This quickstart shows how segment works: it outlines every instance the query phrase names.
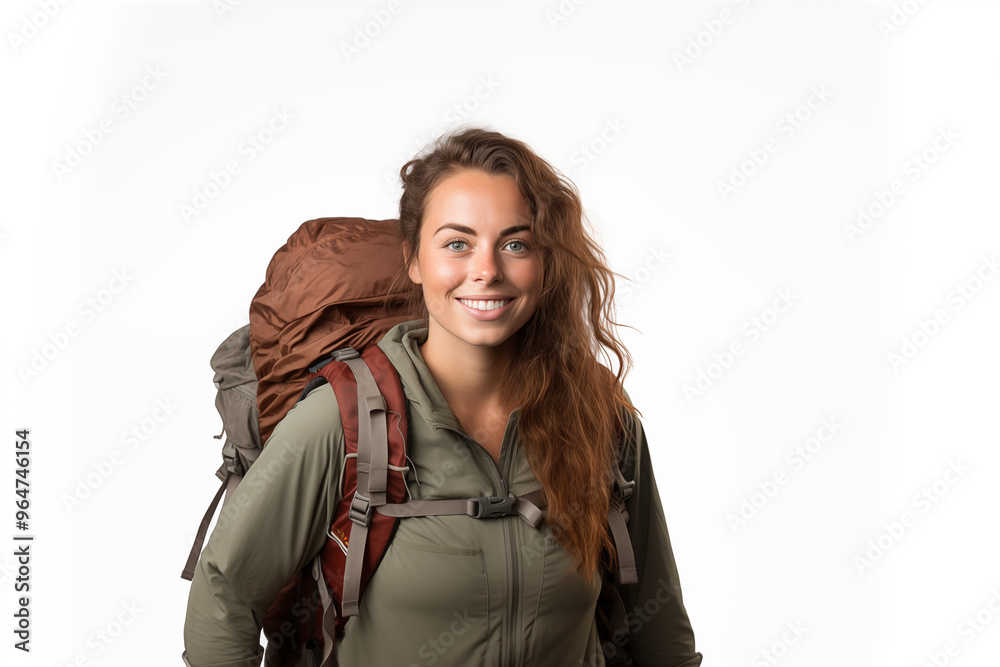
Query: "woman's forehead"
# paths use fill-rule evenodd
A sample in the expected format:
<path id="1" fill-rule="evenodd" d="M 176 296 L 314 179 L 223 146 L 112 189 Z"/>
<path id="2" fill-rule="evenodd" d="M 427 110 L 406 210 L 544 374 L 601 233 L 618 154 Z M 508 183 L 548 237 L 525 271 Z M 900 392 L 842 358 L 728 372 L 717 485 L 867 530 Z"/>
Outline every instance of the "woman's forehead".
<path id="1" fill-rule="evenodd" d="M 493 175 L 480 172 L 463 172 L 451 176 L 439 183 L 429 194 L 423 222 L 427 233 L 433 235 L 450 227 L 463 233 L 477 233 L 479 229 L 489 229 L 502 234 L 511 228 L 530 229 L 532 220 L 530 206 L 521 195 L 512 177 L 508 175 Z"/>

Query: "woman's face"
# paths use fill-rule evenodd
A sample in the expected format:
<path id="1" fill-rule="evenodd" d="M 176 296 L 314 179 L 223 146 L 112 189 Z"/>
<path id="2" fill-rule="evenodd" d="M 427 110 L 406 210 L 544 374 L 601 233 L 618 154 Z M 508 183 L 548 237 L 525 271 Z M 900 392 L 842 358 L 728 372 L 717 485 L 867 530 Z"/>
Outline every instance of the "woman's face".
<path id="1" fill-rule="evenodd" d="M 520 195 L 511 176 L 489 174 L 474 170 L 451 175 L 438 183 L 428 197 L 420 233 L 420 247 L 409 269 L 410 279 L 422 286 L 424 299 L 429 315 L 429 342 L 432 337 L 446 343 L 493 347 L 502 345 L 528 321 L 537 308 L 542 287 L 543 271 L 540 254 L 534 246 L 530 230 L 530 208 Z"/>

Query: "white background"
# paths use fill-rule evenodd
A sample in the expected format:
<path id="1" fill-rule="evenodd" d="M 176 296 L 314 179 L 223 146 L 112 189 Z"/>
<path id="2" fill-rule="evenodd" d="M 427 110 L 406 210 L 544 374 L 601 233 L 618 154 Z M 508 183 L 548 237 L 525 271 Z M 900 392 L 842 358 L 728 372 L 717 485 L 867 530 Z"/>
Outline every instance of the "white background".
<path id="1" fill-rule="evenodd" d="M 625 385 L 643 414 L 690 617 L 707 665 L 911 665 L 995 665 L 1000 651 L 997 390 L 1000 283 L 990 265 L 1000 254 L 997 208 L 999 2 L 885 2 L 413 2 L 327 3 L 246 1 L 226 11 L 209 0 L 194 3 L 15 1 L 2 8 L 3 163 L 0 238 L 3 314 L 0 515 L 4 665 L 179 665 L 188 583 L 178 578 L 202 512 L 216 488 L 220 441 L 209 358 L 223 338 L 243 323 L 270 257 L 303 220 L 326 216 L 396 217 L 399 167 L 429 140 L 457 122 L 487 126 L 525 141 L 576 183 L 614 269 L 636 280 L 618 307 L 636 366 Z M 14 650 L 14 430 L 31 428 L 31 654 Z M 241 168 L 194 216 L 181 213 L 231 159 Z M 277 108 L 293 117 L 250 161 L 240 145 L 266 128 Z M 839 424 L 806 462 L 793 453 L 817 434 L 825 418 Z M 855 230 L 859 206 L 881 213 Z M 793 303 L 781 314 L 769 310 L 782 291 Z M 132 428 L 148 429 L 136 447 L 124 438 Z M 75 168 L 61 169 L 71 151 L 85 153 Z M 732 360 L 723 354 L 735 341 L 744 347 Z M 754 317 L 769 322 L 751 338 Z"/>

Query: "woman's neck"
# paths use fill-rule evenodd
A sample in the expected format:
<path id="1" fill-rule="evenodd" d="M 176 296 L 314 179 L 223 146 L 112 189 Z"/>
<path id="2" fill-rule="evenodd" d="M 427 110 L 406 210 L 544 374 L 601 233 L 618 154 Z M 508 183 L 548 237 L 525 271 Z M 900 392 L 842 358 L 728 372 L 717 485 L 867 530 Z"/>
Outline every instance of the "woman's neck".
<path id="1" fill-rule="evenodd" d="M 422 357 L 446 400 L 455 412 L 465 413 L 478 407 L 499 406 L 498 372 L 509 360 L 513 350 L 513 340 L 506 341 L 504 345 L 495 347 L 475 346 L 456 340 L 445 331 L 435 331 L 432 325 L 427 340 L 418 347 Z"/>

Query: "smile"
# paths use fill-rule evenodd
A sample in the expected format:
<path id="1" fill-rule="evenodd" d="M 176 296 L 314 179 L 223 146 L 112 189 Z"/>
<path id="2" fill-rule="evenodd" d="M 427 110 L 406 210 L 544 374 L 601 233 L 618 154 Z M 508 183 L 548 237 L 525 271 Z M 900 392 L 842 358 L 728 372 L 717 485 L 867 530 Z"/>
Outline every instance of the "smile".
<path id="1" fill-rule="evenodd" d="M 495 300 L 478 300 L 458 299 L 465 305 L 478 311 L 491 311 L 499 309 L 510 303 L 511 299 Z"/>

